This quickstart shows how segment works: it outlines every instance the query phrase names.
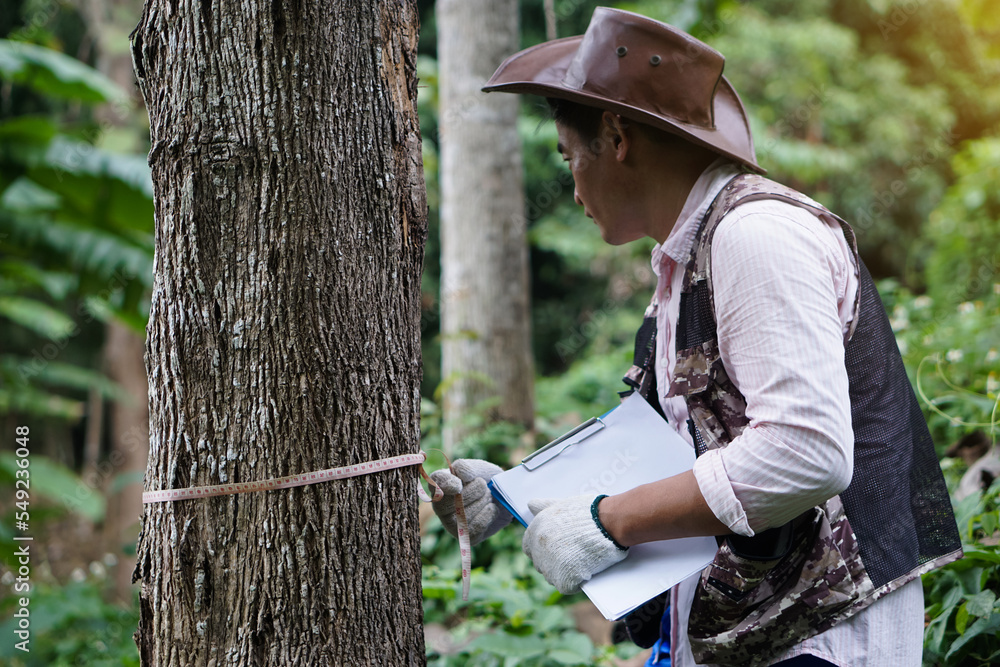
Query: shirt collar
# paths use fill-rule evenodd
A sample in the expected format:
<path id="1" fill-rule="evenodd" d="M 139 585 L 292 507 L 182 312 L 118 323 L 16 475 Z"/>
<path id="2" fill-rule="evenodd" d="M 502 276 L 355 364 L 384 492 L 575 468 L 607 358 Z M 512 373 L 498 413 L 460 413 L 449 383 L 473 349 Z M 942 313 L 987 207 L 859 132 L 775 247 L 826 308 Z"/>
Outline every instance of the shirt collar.
<path id="1" fill-rule="evenodd" d="M 735 176 L 743 171 L 739 165 L 724 157 L 720 157 L 707 167 L 697 180 L 691 190 L 673 228 L 665 241 L 652 249 L 652 266 L 655 273 L 659 275 L 659 267 L 665 256 L 676 262 L 684 261 L 690 252 L 701 221 L 709 207 L 723 187 Z"/>

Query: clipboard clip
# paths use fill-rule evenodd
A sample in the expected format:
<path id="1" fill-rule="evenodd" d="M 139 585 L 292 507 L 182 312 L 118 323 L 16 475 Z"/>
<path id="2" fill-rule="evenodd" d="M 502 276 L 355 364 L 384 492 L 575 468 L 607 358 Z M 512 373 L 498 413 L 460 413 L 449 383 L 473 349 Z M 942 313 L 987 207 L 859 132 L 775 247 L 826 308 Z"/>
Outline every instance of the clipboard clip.
<path id="1" fill-rule="evenodd" d="M 580 443 L 604 429 L 607 424 L 599 417 L 593 417 L 523 458 L 521 464 L 529 470 L 534 470 L 559 455 L 569 447 Z"/>

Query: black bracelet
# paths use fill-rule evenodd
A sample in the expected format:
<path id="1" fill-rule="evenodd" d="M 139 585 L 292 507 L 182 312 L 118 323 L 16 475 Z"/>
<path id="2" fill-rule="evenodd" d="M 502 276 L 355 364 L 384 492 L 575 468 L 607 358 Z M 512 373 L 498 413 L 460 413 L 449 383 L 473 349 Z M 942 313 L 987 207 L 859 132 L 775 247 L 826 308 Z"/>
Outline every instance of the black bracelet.
<path id="1" fill-rule="evenodd" d="M 602 534 L 613 543 L 618 550 L 627 551 L 628 547 L 624 546 L 617 542 L 601 523 L 599 516 L 598 506 L 601 500 L 607 497 L 607 493 L 596 497 L 592 503 L 591 508 L 591 515 L 596 525 Z"/>

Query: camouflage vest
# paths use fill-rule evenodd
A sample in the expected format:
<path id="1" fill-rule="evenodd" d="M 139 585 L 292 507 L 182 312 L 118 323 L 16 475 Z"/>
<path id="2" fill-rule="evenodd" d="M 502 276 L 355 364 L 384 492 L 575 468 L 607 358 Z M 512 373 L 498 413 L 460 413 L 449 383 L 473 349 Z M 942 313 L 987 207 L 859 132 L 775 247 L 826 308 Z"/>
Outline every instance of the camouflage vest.
<path id="1" fill-rule="evenodd" d="M 961 544 L 947 490 L 927 427 L 910 385 L 883 306 L 870 275 L 858 256 L 853 232 L 847 223 L 800 193 L 756 175 L 742 173 L 727 184 L 704 216 L 685 269 L 676 334 L 677 358 L 669 395 L 685 397 L 690 416 L 688 426 L 698 453 L 725 446 L 742 433 L 748 422 L 744 397 L 729 378 L 719 354 L 711 278 L 711 246 L 718 223 L 739 204 L 773 198 L 805 209 L 823 220 L 841 225 L 861 272 L 852 325 L 845 338 L 845 362 L 848 370 L 854 443 L 854 470 L 848 489 L 782 527 L 766 531 L 754 537 L 730 536 L 722 541 L 714 562 L 702 572 L 689 619 L 689 637 L 696 662 L 760 666 L 791 646 L 836 625 L 925 572 L 961 557 Z M 655 325 L 648 316 L 637 340 L 636 361 L 624 380 L 658 407 L 654 367 Z"/>

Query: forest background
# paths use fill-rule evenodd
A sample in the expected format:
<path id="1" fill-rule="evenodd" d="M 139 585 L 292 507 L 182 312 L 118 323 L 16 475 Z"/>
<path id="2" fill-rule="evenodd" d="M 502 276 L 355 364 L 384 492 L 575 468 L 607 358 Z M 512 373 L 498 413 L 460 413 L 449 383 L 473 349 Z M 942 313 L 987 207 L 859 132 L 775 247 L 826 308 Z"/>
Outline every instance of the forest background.
<path id="1" fill-rule="evenodd" d="M 15 665 L 138 665 L 132 634 L 138 615 L 129 578 L 138 527 L 133 501 L 145 464 L 145 378 L 140 356 L 152 278 L 153 202 L 147 165 L 148 120 L 132 81 L 127 38 L 142 8 L 126 0 L 13 0 L 0 9 L 0 411 L 0 619 L 0 660 Z M 760 0 L 650 0 L 615 4 L 678 25 L 725 53 L 727 74 L 750 111 L 760 161 L 772 178 L 810 194 L 854 224 L 863 256 L 876 278 L 953 491 L 972 458 L 944 454 L 995 450 L 1000 362 L 1000 9 L 988 0 Z M 488 419 L 490 404 L 479 405 L 467 415 L 470 433 L 454 446 L 454 455 L 487 458 L 507 466 L 528 448 L 615 404 L 622 374 L 630 364 L 632 339 L 653 285 L 648 241 L 610 249 L 575 204 L 541 100 L 525 98 L 520 119 L 531 275 L 531 319 L 537 417 L 533 432 Z M 471 600 L 458 599 L 458 545 L 431 520 L 423 525 L 424 599 L 429 665 L 611 665 L 634 659 L 635 648 L 599 644 L 577 627 L 581 598 L 560 596 L 540 578 L 520 552 L 520 529 L 509 529 L 476 550 Z M 987 664 L 1000 657 L 1000 552 L 997 547 L 999 482 L 955 502 L 967 557 L 924 578 L 927 609 L 926 664 Z M 441 445 L 441 374 L 437 38 L 433 3 L 421 2 L 420 110 L 431 229 L 423 285 L 423 449 Z M 33 561 L 32 654 L 13 650 L 16 520 L 16 429 L 27 425 L 31 435 L 31 531 L 41 556 Z M 557 0 L 552 7 L 559 37 L 583 33 L 596 1 Z M 543 0 L 521 1 L 522 45 L 530 46 L 546 39 Z"/>

